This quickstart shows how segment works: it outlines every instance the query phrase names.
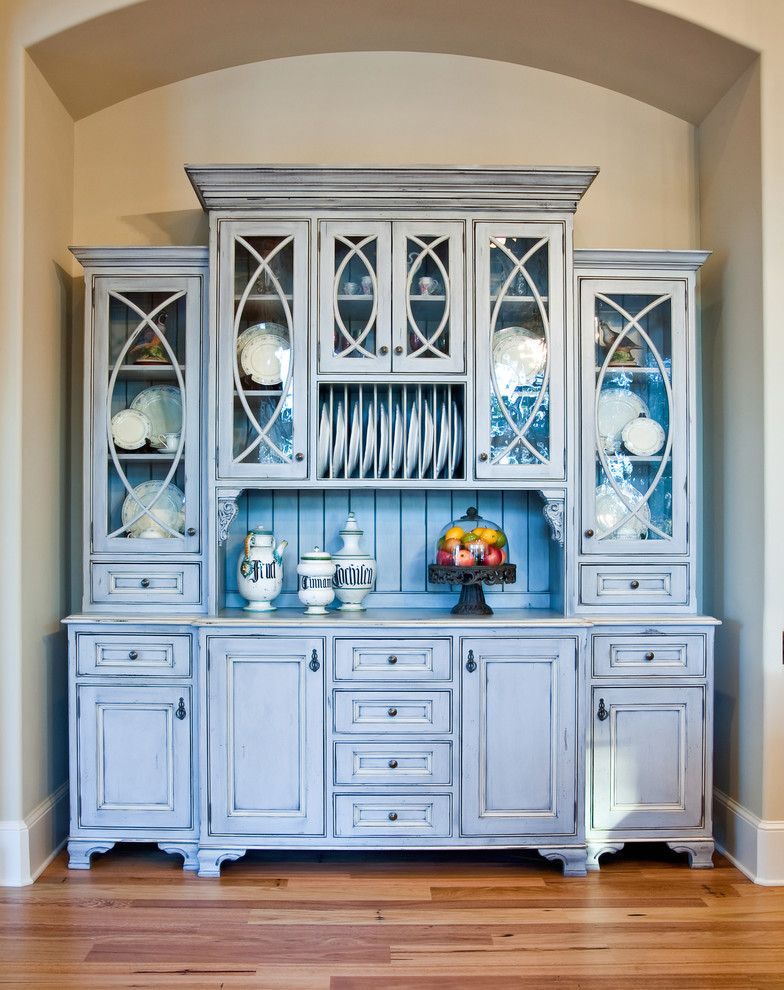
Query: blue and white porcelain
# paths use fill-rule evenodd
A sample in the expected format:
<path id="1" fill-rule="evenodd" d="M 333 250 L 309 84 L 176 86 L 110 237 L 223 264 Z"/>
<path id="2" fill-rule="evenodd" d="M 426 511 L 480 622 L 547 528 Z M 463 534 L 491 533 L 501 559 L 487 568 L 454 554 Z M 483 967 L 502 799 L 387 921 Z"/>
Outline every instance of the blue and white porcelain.
<path id="1" fill-rule="evenodd" d="M 336 596 L 341 603 L 340 611 L 360 611 L 366 609 L 363 600 L 372 589 L 376 575 L 376 560 L 361 549 L 361 539 L 364 534 L 357 521 L 355 513 L 350 512 L 344 526 L 340 532 L 343 542 L 342 548 L 333 555 L 336 568 L 333 580 Z"/>
<path id="2" fill-rule="evenodd" d="M 281 593 L 283 580 L 283 554 L 288 544 L 285 539 L 277 543 L 271 531 L 259 525 L 246 535 L 243 546 L 243 552 L 238 564 L 238 590 L 248 603 L 244 608 L 250 611 L 272 611 L 276 608 L 271 602 Z"/>

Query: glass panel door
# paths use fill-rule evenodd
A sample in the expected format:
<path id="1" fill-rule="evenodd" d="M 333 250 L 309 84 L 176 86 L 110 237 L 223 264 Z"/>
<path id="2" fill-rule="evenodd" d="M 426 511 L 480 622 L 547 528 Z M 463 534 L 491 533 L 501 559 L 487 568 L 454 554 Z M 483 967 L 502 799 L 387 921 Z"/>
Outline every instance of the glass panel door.
<path id="1" fill-rule="evenodd" d="M 688 430 L 685 408 L 686 388 L 685 283 L 647 280 L 582 280 L 581 285 L 581 316 L 583 347 L 583 552 L 609 554 L 650 554 L 687 551 L 687 517 L 688 499 L 686 474 Z"/>
<path id="2" fill-rule="evenodd" d="M 476 226 L 477 359 L 475 368 L 477 404 L 477 478 L 526 478 L 561 479 L 564 475 L 564 373 L 563 350 L 564 316 L 564 237 L 562 224 L 521 224 L 499 225 L 479 222 Z"/>
<path id="3" fill-rule="evenodd" d="M 463 239 L 464 225 L 460 222 L 394 222 L 393 227 L 393 309 L 394 343 L 393 369 L 409 373 L 462 373 L 465 369 L 464 344 L 464 291 Z"/>
<path id="4" fill-rule="evenodd" d="M 391 370 L 391 273 L 390 224 L 338 221 L 323 222 L 320 227 L 320 261 L 319 368 L 321 372 L 346 374 L 372 372 L 383 373 Z"/>
<path id="5" fill-rule="evenodd" d="M 93 366 L 94 477 L 92 549 L 97 552 L 180 553 L 199 550 L 198 464 L 199 460 L 198 401 L 199 391 L 200 279 L 187 277 L 121 278 L 98 277 L 95 283 L 95 320 Z"/>
<path id="6" fill-rule="evenodd" d="M 276 224 L 223 221 L 220 226 L 220 333 L 219 376 L 221 399 L 219 467 L 221 477 L 265 477 L 304 478 L 307 474 L 307 263 L 308 221 Z"/>

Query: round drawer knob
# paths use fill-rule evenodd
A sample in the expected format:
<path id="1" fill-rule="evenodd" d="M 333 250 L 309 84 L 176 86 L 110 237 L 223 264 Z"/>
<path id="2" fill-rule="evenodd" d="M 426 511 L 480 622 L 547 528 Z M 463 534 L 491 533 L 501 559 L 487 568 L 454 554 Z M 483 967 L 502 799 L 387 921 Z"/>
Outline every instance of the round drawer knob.
<path id="1" fill-rule="evenodd" d="M 394 759 L 392 759 L 388 761 L 388 767 L 392 769 L 396 769 L 398 766 L 398 761 Z"/>
<path id="2" fill-rule="evenodd" d="M 135 650 L 131 650 L 128 654 L 128 659 L 132 661 L 134 661 L 138 659 L 138 652 Z"/>
<path id="3" fill-rule="evenodd" d="M 398 711 L 395 707 L 390 707 L 387 712 L 390 717 L 394 717 L 398 715 Z"/>
<path id="4" fill-rule="evenodd" d="M 390 348 L 386 345 L 382 345 L 379 349 L 379 354 L 383 356 L 384 355 L 388 354 Z"/>
<path id="5" fill-rule="evenodd" d="M 393 822 L 397 820 L 398 819 L 398 815 L 396 812 L 392 811 L 388 813 L 388 819 Z"/>
<path id="6" fill-rule="evenodd" d="M 633 579 L 630 583 L 630 588 L 634 590 L 638 589 L 639 587 L 639 582 L 637 579 Z"/>
<path id="7" fill-rule="evenodd" d="M 585 530 L 585 535 L 588 539 L 594 536 L 594 530 L 589 528 L 589 529 Z"/>
<path id="8" fill-rule="evenodd" d="M 301 452 L 297 452 L 295 456 L 295 460 L 301 463 L 304 459 L 304 454 Z"/>
<path id="9" fill-rule="evenodd" d="M 140 582 L 141 587 L 144 588 L 148 588 L 150 585 L 150 580 L 147 578 L 142 578 Z"/>
<path id="10" fill-rule="evenodd" d="M 197 531 L 195 527 L 189 527 L 186 532 L 187 532 L 187 535 L 191 537 L 196 535 Z"/>
<path id="11" fill-rule="evenodd" d="M 488 454 L 485 452 L 481 452 L 479 455 L 479 460 L 485 463 L 488 459 Z"/>
<path id="12" fill-rule="evenodd" d="M 398 657 L 395 655 L 390 655 L 388 658 L 388 663 L 392 665 L 396 664 L 398 661 Z"/>
<path id="13" fill-rule="evenodd" d="M 397 355 L 401 355 L 404 353 L 404 349 L 401 345 L 397 345 L 394 350 L 395 354 Z"/>
<path id="14" fill-rule="evenodd" d="M 645 655 L 645 660 L 648 661 L 652 661 L 656 658 L 654 652 L 647 652 Z"/>

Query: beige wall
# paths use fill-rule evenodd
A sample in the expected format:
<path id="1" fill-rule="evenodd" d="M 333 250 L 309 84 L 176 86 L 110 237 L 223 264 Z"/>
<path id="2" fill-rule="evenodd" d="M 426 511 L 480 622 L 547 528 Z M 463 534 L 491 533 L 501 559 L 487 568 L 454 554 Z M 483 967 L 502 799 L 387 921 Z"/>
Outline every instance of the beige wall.
<path id="1" fill-rule="evenodd" d="M 140 243 L 203 242 L 207 228 L 182 168 L 184 162 L 237 161 L 318 163 L 539 164 L 599 165 L 602 172 L 579 209 L 576 224 L 577 243 L 594 246 L 690 247 L 697 243 L 694 129 L 684 121 L 637 101 L 584 82 L 527 67 L 457 56 L 403 53 L 352 53 L 273 60 L 202 75 L 138 96 L 76 123 L 74 239 L 79 243 Z"/>

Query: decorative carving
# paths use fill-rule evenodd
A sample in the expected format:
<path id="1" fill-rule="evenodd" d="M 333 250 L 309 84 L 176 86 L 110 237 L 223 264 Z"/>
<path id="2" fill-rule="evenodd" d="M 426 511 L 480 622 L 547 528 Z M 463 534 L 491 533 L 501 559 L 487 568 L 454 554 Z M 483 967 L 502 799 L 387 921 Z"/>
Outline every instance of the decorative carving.
<path id="1" fill-rule="evenodd" d="M 586 866 L 588 870 L 594 871 L 598 871 L 600 867 L 599 857 L 606 853 L 616 853 L 621 851 L 624 846 L 624 842 L 607 842 L 591 843 L 590 841 L 587 845 L 587 861 Z"/>
<path id="2" fill-rule="evenodd" d="M 714 842 L 711 840 L 686 840 L 688 841 L 667 842 L 667 845 L 674 851 L 680 853 L 684 852 L 688 854 L 690 867 L 694 869 L 709 869 L 714 867 L 712 856 L 714 851 Z"/>
<path id="3" fill-rule="evenodd" d="M 68 845 L 69 860 L 68 865 L 69 869 L 78 869 L 85 870 L 90 869 L 91 856 L 96 853 L 104 853 L 112 849 L 115 844 L 113 841 L 95 840 L 69 840 Z"/>
<path id="4" fill-rule="evenodd" d="M 560 861 L 563 865 L 563 877 L 582 877 L 586 875 L 587 869 L 587 851 L 585 845 L 577 847 L 563 847 L 555 848 L 549 847 L 539 848 L 539 853 L 546 859 L 552 861 Z"/>
<path id="5" fill-rule="evenodd" d="M 224 493 L 218 496 L 217 503 L 218 544 L 223 545 L 227 540 L 230 527 L 238 512 L 237 499 L 240 493 L 240 490 L 231 490 Z"/>
<path id="6" fill-rule="evenodd" d="M 225 861 L 234 861 L 244 856 L 247 850 L 243 848 L 227 850 L 228 849 L 211 849 L 199 848 L 197 856 L 198 860 L 198 877 L 220 878 L 220 866 Z"/>
<path id="7" fill-rule="evenodd" d="M 547 498 L 544 503 L 543 510 L 544 517 L 550 528 L 552 534 L 552 538 L 562 547 L 564 546 L 564 517 L 565 503 L 563 498 L 559 499 Z"/>
<path id="8" fill-rule="evenodd" d="M 198 851 L 198 843 L 172 842 L 161 842 L 157 845 L 162 851 L 168 854 L 180 854 L 183 858 L 183 869 L 187 871 L 194 871 L 199 868 Z"/>
<path id="9" fill-rule="evenodd" d="M 481 584 L 494 585 L 512 583 L 516 582 L 516 565 L 507 563 L 496 566 L 479 565 L 475 566 L 440 565 L 432 564 L 428 566 L 428 581 L 437 584 L 456 584 L 461 586 L 461 593 L 459 601 L 452 609 L 452 614 L 492 616 L 493 612 L 485 600 Z"/>

